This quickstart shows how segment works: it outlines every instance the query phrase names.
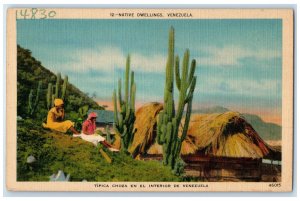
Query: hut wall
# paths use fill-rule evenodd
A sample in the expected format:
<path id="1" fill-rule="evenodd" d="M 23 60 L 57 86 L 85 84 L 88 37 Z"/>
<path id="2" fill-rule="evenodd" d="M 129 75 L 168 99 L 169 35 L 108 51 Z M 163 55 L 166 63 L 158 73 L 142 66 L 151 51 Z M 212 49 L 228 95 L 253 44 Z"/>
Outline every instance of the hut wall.
<path id="1" fill-rule="evenodd" d="M 281 182 L 281 165 L 277 164 L 270 164 L 262 163 L 261 169 L 262 173 L 262 178 L 261 180 L 265 182 Z"/>
<path id="2" fill-rule="evenodd" d="M 241 158 L 219 157 L 213 157 L 194 155 L 187 155 L 182 157 L 187 164 L 185 168 L 185 172 L 186 176 L 194 176 L 198 170 L 198 176 L 200 180 L 215 181 L 261 181 L 261 159 Z"/>
<path id="3" fill-rule="evenodd" d="M 185 155 L 181 157 L 186 162 L 185 171 L 185 176 L 190 177 L 198 177 L 199 180 L 204 181 L 261 181 L 261 177 L 262 173 L 261 171 L 262 159 L 241 158 L 219 157 L 213 157 L 194 155 Z M 151 155 L 141 156 L 141 159 L 146 160 L 162 160 L 162 155 L 154 154 L 156 155 Z"/>
<path id="4" fill-rule="evenodd" d="M 114 133 L 113 124 L 109 123 L 98 123 L 97 121 L 96 125 L 97 129 L 103 131 L 101 132 L 106 133 L 106 128 L 108 125 L 110 133 Z"/>

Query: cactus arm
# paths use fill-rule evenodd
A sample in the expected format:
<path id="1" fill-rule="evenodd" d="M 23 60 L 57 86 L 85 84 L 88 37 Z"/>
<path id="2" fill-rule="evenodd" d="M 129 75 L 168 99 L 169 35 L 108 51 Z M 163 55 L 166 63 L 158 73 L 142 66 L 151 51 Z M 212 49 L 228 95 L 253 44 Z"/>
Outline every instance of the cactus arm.
<path id="1" fill-rule="evenodd" d="M 131 108 L 134 114 L 135 111 L 135 102 L 136 90 L 136 86 L 135 82 L 132 86 L 131 91 L 130 106 L 131 104 L 130 108 Z"/>
<path id="2" fill-rule="evenodd" d="M 109 132 L 109 126 L 107 125 L 105 129 L 106 131 L 106 139 L 108 143 L 111 143 L 112 142 L 110 130 Z"/>
<path id="3" fill-rule="evenodd" d="M 118 124 L 117 124 L 119 128 L 121 128 L 125 125 L 124 124 L 123 114 L 119 114 L 118 119 Z"/>
<path id="4" fill-rule="evenodd" d="M 181 84 L 184 84 L 184 87 L 188 87 L 186 85 L 186 83 L 188 72 L 189 56 L 189 50 L 187 49 L 184 54 L 183 62 L 182 67 L 182 77 Z M 182 91 L 182 88 L 181 89 Z"/>
<path id="5" fill-rule="evenodd" d="M 36 92 L 35 99 L 34 98 L 33 91 L 34 93 L 33 89 L 31 89 L 28 97 L 28 115 L 32 116 L 34 114 L 39 102 L 40 95 L 41 91 L 41 88 L 42 82 L 40 81 L 39 80 Z"/>
<path id="6" fill-rule="evenodd" d="M 31 113 L 32 116 L 35 111 L 38 105 L 41 91 L 42 81 L 39 81 L 37 89 L 36 96 L 33 107 Z"/>
<path id="7" fill-rule="evenodd" d="M 114 130 L 117 135 L 121 137 L 121 134 L 118 129 L 115 123 L 113 126 L 113 128 Z"/>
<path id="8" fill-rule="evenodd" d="M 174 42 L 175 44 L 174 37 L 174 29 L 172 26 L 169 32 L 169 40 L 168 53 L 168 57 L 166 67 L 166 81 L 165 92 L 164 97 L 165 103 L 173 100 L 173 74 L 174 56 Z M 168 110 L 167 111 L 171 116 L 172 111 Z"/>
<path id="9" fill-rule="evenodd" d="M 33 106 L 33 89 L 31 89 L 28 97 L 28 114 L 32 114 L 31 113 Z"/>
<path id="10" fill-rule="evenodd" d="M 122 98 L 122 94 L 121 89 L 122 91 L 122 86 L 121 79 L 119 79 L 118 82 L 118 96 L 119 104 L 119 108 L 121 108 L 123 103 Z"/>
<path id="11" fill-rule="evenodd" d="M 52 83 L 50 83 L 48 84 L 47 95 L 46 99 L 47 101 L 47 105 L 48 111 L 52 106 L 52 102 L 53 104 L 52 99 L 52 90 L 53 92 L 52 87 Z"/>
<path id="12" fill-rule="evenodd" d="M 60 88 L 61 78 L 61 74 L 59 73 L 58 72 L 57 77 L 55 91 L 55 98 L 59 98 L 60 92 Z"/>
<path id="13" fill-rule="evenodd" d="M 41 91 L 42 81 L 39 81 L 38 85 L 36 98 L 35 101 L 35 105 L 37 105 L 39 100 Z"/>
<path id="14" fill-rule="evenodd" d="M 130 91 L 130 102 L 128 102 L 129 106 L 129 109 L 130 107 L 133 111 L 134 113 L 135 109 L 135 99 L 136 89 L 136 85 L 134 81 L 134 73 L 132 70 L 131 74 L 131 78 Z"/>
<path id="15" fill-rule="evenodd" d="M 128 103 L 129 95 L 129 82 L 130 76 L 129 78 L 130 64 L 130 57 L 128 54 L 126 62 L 125 78 L 125 95 L 124 100 L 125 98 L 125 103 Z"/>
<path id="16" fill-rule="evenodd" d="M 114 122 L 117 123 L 118 123 L 118 114 L 117 105 L 116 90 L 114 90 L 113 93 L 113 97 L 114 111 Z"/>
<path id="17" fill-rule="evenodd" d="M 134 73 L 135 72 L 131 71 L 131 77 L 130 90 L 130 94 L 132 90 L 132 88 L 135 82 L 134 81 Z"/>
<path id="18" fill-rule="evenodd" d="M 191 84 L 192 80 L 193 80 L 196 67 L 196 61 L 197 60 L 193 59 L 191 64 L 191 68 L 189 76 L 189 80 L 188 78 L 189 82 L 189 87 Z"/>
<path id="19" fill-rule="evenodd" d="M 179 56 L 176 56 L 175 61 L 175 70 L 176 84 L 179 91 L 181 86 L 180 72 L 179 67 L 180 63 Z"/>
<path id="20" fill-rule="evenodd" d="M 64 81 L 62 87 L 62 92 L 61 99 L 65 100 L 66 95 L 67 91 L 68 81 L 68 76 L 65 76 Z"/>
<path id="21" fill-rule="evenodd" d="M 136 129 L 134 129 L 134 124 L 130 124 L 129 133 L 130 134 L 128 138 L 128 147 L 132 144 L 135 132 L 136 132 Z"/>
<path id="22" fill-rule="evenodd" d="M 131 113 L 130 108 L 130 107 L 129 103 L 125 103 L 125 109 L 126 107 L 125 112 L 126 114 L 125 117 L 126 122 L 128 120 Z"/>
<path id="23" fill-rule="evenodd" d="M 192 96 L 189 100 L 189 102 L 187 104 L 187 110 L 186 114 L 185 121 L 183 129 L 181 138 L 180 139 L 182 143 L 186 137 L 189 125 L 191 113 L 192 113 Z"/>
<path id="24" fill-rule="evenodd" d="M 171 67 L 172 71 L 173 71 L 174 61 L 174 54 L 175 38 L 175 32 L 173 27 L 171 27 L 169 34 L 169 50 L 168 54 L 169 52 L 168 56 L 169 64 Z M 172 76 L 173 78 L 173 72 L 172 73 L 171 71 Z"/>
<path id="25" fill-rule="evenodd" d="M 121 132 L 121 137 L 124 137 L 127 133 L 127 129 L 126 125 L 123 126 L 124 130 L 122 134 Z"/>
<path id="26" fill-rule="evenodd" d="M 54 106 L 54 104 L 55 94 L 52 94 L 52 106 L 50 107 Z"/>
<path id="27" fill-rule="evenodd" d="M 191 85 L 189 89 L 188 95 L 186 97 L 185 101 L 187 104 L 189 100 L 192 99 L 194 91 L 196 84 L 197 78 L 195 75 L 192 80 Z"/>
<path id="28" fill-rule="evenodd" d="M 156 132 L 157 134 L 157 142 L 158 144 L 162 144 L 163 142 L 162 143 L 162 139 L 161 135 L 162 137 L 162 133 L 163 117 L 163 113 L 161 110 L 158 115 L 157 128 L 156 126 L 157 130 Z"/>

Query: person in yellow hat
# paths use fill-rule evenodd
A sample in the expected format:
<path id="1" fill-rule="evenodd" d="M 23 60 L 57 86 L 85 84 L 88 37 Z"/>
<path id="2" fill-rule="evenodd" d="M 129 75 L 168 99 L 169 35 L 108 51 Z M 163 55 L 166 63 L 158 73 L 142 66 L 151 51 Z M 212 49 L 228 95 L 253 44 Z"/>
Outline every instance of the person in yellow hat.
<path id="1" fill-rule="evenodd" d="M 64 103 L 62 99 L 55 99 L 54 102 L 54 107 L 49 110 L 47 117 L 47 124 L 43 123 L 43 127 L 46 128 L 64 133 L 65 133 L 69 130 L 72 131 L 73 134 L 79 134 L 79 133 L 74 127 L 74 122 L 73 122 L 69 120 L 64 121 L 64 114 L 65 116 L 64 109 Z"/>

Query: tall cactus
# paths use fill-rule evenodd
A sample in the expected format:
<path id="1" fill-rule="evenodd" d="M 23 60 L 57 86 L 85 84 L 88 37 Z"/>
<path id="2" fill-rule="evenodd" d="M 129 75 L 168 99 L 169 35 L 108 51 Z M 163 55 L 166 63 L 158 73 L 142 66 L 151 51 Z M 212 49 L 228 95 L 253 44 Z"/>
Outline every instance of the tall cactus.
<path id="1" fill-rule="evenodd" d="M 182 64 L 181 75 L 180 74 L 180 62 L 178 56 L 174 57 L 175 36 L 173 27 L 170 28 L 169 34 L 169 38 L 168 57 L 166 67 L 166 76 L 164 98 L 164 109 L 159 113 L 157 142 L 163 146 L 163 161 L 164 165 L 169 165 L 173 169 L 175 168 L 175 164 L 179 161 L 181 146 L 186 136 L 189 124 L 192 107 L 193 94 L 196 84 L 196 76 L 194 76 L 196 65 L 196 61 L 192 59 L 191 65 L 189 70 L 189 50 L 186 50 L 184 56 Z M 175 112 L 174 95 L 174 73 L 176 80 L 176 84 L 179 91 L 178 107 Z M 184 116 L 184 110 L 186 106 L 186 110 L 184 124 L 182 129 L 181 136 L 178 135 L 181 124 L 182 117 Z"/>
<path id="2" fill-rule="evenodd" d="M 54 104 L 54 99 L 59 98 L 63 99 L 64 100 L 66 99 L 68 83 L 68 76 L 65 76 L 64 79 L 62 86 L 61 83 L 61 75 L 59 72 L 56 77 L 56 82 L 55 86 L 51 83 L 48 84 L 48 87 L 46 96 L 47 104 L 47 108 L 50 109 Z"/>
<path id="3" fill-rule="evenodd" d="M 60 88 L 61 78 L 61 74 L 59 73 L 58 72 L 57 76 L 55 90 L 55 98 L 59 98 L 60 96 L 60 90 L 61 92 Z"/>
<path id="4" fill-rule="evenodd" d="M 68 82 L 68 76 L 65 76 L 61 91 L 61 99 L 65 100 L 67 90 Z"/>
<path id="5" fill-rule="evenodd" d="M 52 97 L 53 95 L 53 88 L 52 83 L 48 83 L 47 95 L 46 96 L 47 106 L 48 110 L 52 107 L 53 103 Z"/>
<path id="6" fill-rule="evenodd" d="M 113 143 L 112 135 L 111 135 L 108 124 L 105 129 L 106 133 L 106 141 L 111 144 Z"/>
<path id="7" fill-rule="evenodd" d="M 42 81 L 39 81 L 38 84 L 35 97 L 34 97 L 33 93 L 33 89 L 31 89 L 28 97 L 28 113 L 31 117 L 33 115 L 36 109 L 39 102 L 40 98 L 41 91 Z"/>
<path id="8" fill-rule="evenodd" d="M 126 62 L 125 78 L 124 82 L 124 86 L 125 90 L 124 99 L 122 97 L 122 88 L 121 79 L 119 79 L 118 84 L 118 96 L 116 93 L 115 89 L 113 93 L 114 113 L 114 129 L 117 134 L 121 136 L 121 148 L 123 151 L 127 150 L 131 143 L 133 139 L 134 134 L 135 108 L 135 103 L 136 85 L 134 81 L 134 72 L 132 71 L 130 76 L 130 56 L 128 55 Z M 118 110 L 118 105 L 120 106 Z"/>

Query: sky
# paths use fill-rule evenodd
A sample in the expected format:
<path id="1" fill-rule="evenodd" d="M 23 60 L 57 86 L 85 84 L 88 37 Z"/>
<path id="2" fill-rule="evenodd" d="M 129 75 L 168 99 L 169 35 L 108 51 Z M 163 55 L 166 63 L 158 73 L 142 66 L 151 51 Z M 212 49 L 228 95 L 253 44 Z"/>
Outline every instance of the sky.
<path id="1" fill-rule="evenodd" d="M 191 58 L 196 59 L 197 66 L 195 74 L 197 78 L 197 84 L 194 94 L 193 109 L 207 108 L 213 106 L 222 106 L 236 111 L 257 114 L 267 121 L 281 124 L 282 66 L 282 21 L 277 19 L 220 19 L 162 20 L 118 20 L 114 19 L 98 20 L 56 20 L 17 20 L 17 43 L 23 47 L 32 51 L 32 55 L 46 67 L 55 73 L 60 72 L 64 75 L 68 75 L 70 82 L 85 92 L 91 94 L 96 93 L 98 101 L 106 102 L 111 100 L 113 90 L 117 88 L 118 79 L 123 78 L 127 54 L 131 55 L 131 68 L 135 73 L 135 77 L 137 88 L 136 100 L 138 104 L 155 101 L 162 102 L 165 79 L 165 70 L 168 47 L 168 31 L 172 25 L 175 30 L 175 52 L 182 59 L 187 47 L 190 51 Z M 178 97 L 176 91 L 175 102 Z"/>

